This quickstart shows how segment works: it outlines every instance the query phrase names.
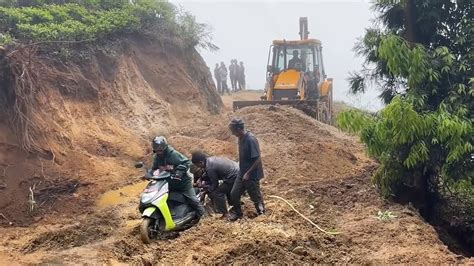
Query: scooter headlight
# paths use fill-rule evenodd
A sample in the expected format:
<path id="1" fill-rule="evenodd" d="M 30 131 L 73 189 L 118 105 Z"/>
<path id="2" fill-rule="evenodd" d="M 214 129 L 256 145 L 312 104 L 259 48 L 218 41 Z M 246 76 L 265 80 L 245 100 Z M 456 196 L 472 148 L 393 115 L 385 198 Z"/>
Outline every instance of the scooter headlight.
<path id="1" fill-rule="evenodd" d="M 144 204 L 149 204 L 153 202 L 168 192 L 168 186 L 166 182 L 163 186 L 155 186 L 149 187 L 146 189 L 144 191 L 141 195 L 141 203 Z"/>
<path id="2" fill-rule="evenodd" d="M 157 192 L 148 192 L 150 193 L 145 192 L 143 193 L 142 193 L 141 197 L 141 201 L 143 204 L 147 204 L 152 202 L 155 198 L 155 197 L 157 194 Z"/>

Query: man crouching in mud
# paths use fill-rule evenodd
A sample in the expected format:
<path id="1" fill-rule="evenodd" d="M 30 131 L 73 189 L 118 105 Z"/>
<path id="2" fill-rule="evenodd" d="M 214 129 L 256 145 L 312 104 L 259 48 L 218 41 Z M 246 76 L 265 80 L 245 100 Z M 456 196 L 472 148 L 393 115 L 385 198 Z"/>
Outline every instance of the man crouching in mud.
<path id="1" fill-rule="evenodd" d="M 205 181 L 209 184 L 207 190 L 214 206 L 217 212 L 222 214 L 222 218 L 228 218 L 228 212 L 226 200 L 230 201 L 230 194 L 234 183 L 239 174 L 239 167 L 238 163 L 223 157 L 214 156 L 210 156 L 201 151 L 196 151 L 192 153 L 192 164 L 203 170 L 204 174 L 200 180 Z"/>
<path id="2" fill-rule="evenodd" d="M 233 207 L 230 212 L 229 217 L 229 221 L 235 221 L 243 217 L 240 200 L 242 195 L 246 190 L 253 201 L 258 215 L 261 215 L 265 213 L 264 203 L 260 189 L 260 179 L 264 177 L 263 167 L 262 164 L 260 150 L 258 141 L 252 133 L 244 131 L 244 122 L 238 118 L 233 118 L 229 124 L 229 128 L 233 135 L 238 138 L 239 152 L 239 175 L 236 179 L 231 192 L 231 199 Z"/>
<path id="3" fill-rule="evenodd" d="M 205 212 L 204 208 L 196 195 L 192 182 L 191 177 L 188 173 L 191 163 L 189 159 L 168 145 L 166 138 L 162 136 L 156 136 L 152 142 L 152 147 L 154 155 L 152 170 L 154 171 L 158 169 L 161 171 L 172 171 L 176 174 L 168 180 L 168 183 L 170 191 L 174 191 L 182 193 L 185 197 L 189 205 L 196 211 L 198 216 L 202 217 Z"/>

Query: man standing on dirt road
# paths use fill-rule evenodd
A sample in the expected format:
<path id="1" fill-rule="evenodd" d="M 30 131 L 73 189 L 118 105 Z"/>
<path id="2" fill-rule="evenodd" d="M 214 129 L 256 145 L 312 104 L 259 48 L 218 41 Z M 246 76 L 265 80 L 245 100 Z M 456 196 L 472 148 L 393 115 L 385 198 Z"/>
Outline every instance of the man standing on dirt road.
<path id="1" fill-rule="evenodd" d="M 227 84 L 227 79 L 228 71 L 224 63 L 225 62 L 221 62 L 221 65 L 219 69 L 221 82 L 221 92 L 222 96 L 226 91 L 229 95 L 230 93 Z"/>
<path id="2" fill-rule="evenodd" d="M 246 83 L 245 78 L 245 69 L 244 64 L 241 60 L 240 65 L 237 65 L 237 73 L 238 89 L 241 90 L 245 90 Z"/>
<path id="3" fill-rule="evenodd" d="M 234 59 L 232 61 L 231 59 L 231 64 L 229 67 L 229 74 L 231 82 L 232 90 L 235 92 L 237 90 L 237 86 L 238 74 L 237 75 L 238 67 L 237 61 L 238 60 Z"/>
<path id="4" fill-rule="evenodd" d="M 154 155 L 153 161 L 152 172 L 158 169 L 161 171 L 169 171 L 173 173 L 173 175 L 168 181 L 170 191 L 176 191 L 182 193 L 185 197 L 188 203 L 197 213 L 199 217 L 203 216 L 205 212 L 204 208 L 196 195 L 192 182 L 191 174 L 188 172 L 191 164 L 190 160 L 180 153 L 172 148 L 167 142 L 166 138 L 162 136 L 156 136 L 152 142 L 152 147 Z"/>
<path id="5" fill-rule="evenodd" d="M 260 189 L 260 179 L 264 177 L 261 155 L 258 141 L 252 133 L 244 131 L 244 121 L 238 118 L 233 118 L 229 124 L 229 128 L 234 136 L 238 137 L 239 153 L 239 175 L 236 179 L 231 192 L 231 200 L 233 207 L 230 212 L 229 219 L 231 221 L 235 221 L 239 219 L 243 216 L 240 202 L 242 194 L 247 191 L 255 206 L 258 215 L 261 215 L 265 213 L 265 209 L 262 195 Z"/>
<path id="6" fill-rule="evenodd" d="M 222 218 L 226 218 L 228 215 L 228 211 L 226 201 L 226 196 L 229 202 L 231 197 L 230 194 L 234 183 L 239 174 L 239 167 L 238 163 L 223 157 L 209 156 L 201 151 L 196 151 L 192 153 L 192 162 L 195 166 L 204 170 L 203 179 L 210 183 L 207 190 L 212 201 L 217 211 L 222 214 Z M 218 183 L 222 180 L 221 184 Z"/>
<path id="7" fill-rule="evenodd" d="M 216 86 L 219 94 L 223 93 L 222 92 L 220 72 L 219 64 L 217 62 L 214 69 L 214 76 L 216 80 L 216 84 L 217 84 Z"/>

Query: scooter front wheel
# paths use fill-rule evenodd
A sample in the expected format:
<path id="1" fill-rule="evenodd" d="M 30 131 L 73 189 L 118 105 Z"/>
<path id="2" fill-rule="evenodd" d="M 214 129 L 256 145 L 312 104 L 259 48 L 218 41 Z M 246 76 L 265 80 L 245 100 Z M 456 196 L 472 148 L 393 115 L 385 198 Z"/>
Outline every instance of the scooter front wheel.
<path id="1" fill-rule="evenodd" d="M 142 242 L 146 244 L 151 244 L 152 240 L 156 238 L 158 234 L 157 230 L 159 230 L 159 225 L 154 225 L 160 221 L 148 217 L 144 217 L 141 224 L 140 229 L 140 235 Z"/>

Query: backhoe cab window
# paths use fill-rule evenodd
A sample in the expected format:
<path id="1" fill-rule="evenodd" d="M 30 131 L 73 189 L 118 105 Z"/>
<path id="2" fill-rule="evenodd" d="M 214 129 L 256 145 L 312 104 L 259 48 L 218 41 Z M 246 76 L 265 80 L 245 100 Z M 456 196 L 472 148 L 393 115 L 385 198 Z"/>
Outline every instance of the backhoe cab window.
<path id="1" fill-rule="evenodd" d="M 283 47 L 274 47 L 274 57 L 273 68 L 274 72 L 279 72 L 286 69 L 293 69 L 304 72 L 313 71 L 315 66 L 316 58 L 312 48 L 308 47 L 303 48 L 301 47 Z"/>
<path id="2" fill-rule="evenodd" d="M 276 50 L 278 53 L 276 59 L 276 61 L 274 65 L 276 71 L 274 72 L 279 72 L 285 69 L 286 68 L 285 59 L 284 51 L 281 49 L 276 49 Z"/>

